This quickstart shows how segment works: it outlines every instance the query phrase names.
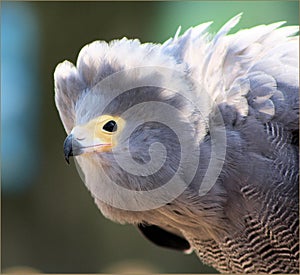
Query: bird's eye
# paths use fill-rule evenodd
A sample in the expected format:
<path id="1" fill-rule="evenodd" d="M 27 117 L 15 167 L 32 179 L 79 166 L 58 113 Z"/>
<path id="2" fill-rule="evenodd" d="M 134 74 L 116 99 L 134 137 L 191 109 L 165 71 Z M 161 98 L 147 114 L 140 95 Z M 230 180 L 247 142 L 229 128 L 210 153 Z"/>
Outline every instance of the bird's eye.
<path id="1" fill-rule="evenodd" d="M 113 132 L 117 131 L 117 123 L 113 120 L 108 121 L 105 125 L 104 125 L 102 129 L 108 132 Z"/>

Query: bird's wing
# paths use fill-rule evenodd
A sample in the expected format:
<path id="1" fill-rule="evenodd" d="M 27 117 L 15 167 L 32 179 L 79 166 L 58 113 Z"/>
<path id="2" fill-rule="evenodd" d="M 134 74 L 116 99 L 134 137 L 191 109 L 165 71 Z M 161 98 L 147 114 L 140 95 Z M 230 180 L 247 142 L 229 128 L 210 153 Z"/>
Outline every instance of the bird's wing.
<path id="1" fill-rule="evenodd" d="M 241 13 L 227 22 L 213 38 L 209 37 L 207 30 L 211 23 L 206 23 L 189 29 L 181 36 L 177 34 L 162 45 L 165 53 L 173 56 L 179 62 L 186 63 L 192 77 L 198 81 L 209 93 L 211 98 L 217 103 L 225 103 L 235 108 L 241 116 L 254 115 L 263 121 L 274 120 L 285 124 L 287 128 L 293 129 L 298 127 L 298 109 L 299 98 L 298 94 L 299 80 L 298 74 L 299 70 L 299 37 L 294 36 L 299 30 L 298 26 L 279 27 L 285 23 L 281 22 L 268 25 L 262 25 L 240 31 L 235 34 L 227 35 L 240 19 Z"/>
<path id="2" fill-rule="evenodd" d="M 277 28 L 284 23 L 277 23 L 275 24 L 259 26 L 251 29 L 241 31 L 233 35 L 225 37 L 228 45 L 222 66 L 223 76 L 222 80 L 223 100 L 228 104 L 233 106 L 243 115 L 254 115 L 263 122 L 272 120 L 281 124 L 288 130 L 298 129 L 299 97 L 298 93 L 299 85 L 299 37 L 292 36 L 298 32 L 298 27 L 287 27 Z"/>
<path id="3" fill-rule="evenodd" d="M 158 226 L 154 225 L 138 224 L 138 228 L 143 235 L 149 240 L 155 244 L 163 247 L 177 250 L 182 251 L 186 253 L 190 252 L 191 247 L 189 243 L 183 236 L 179 236 L 178 234 L 166 230 Z"/>

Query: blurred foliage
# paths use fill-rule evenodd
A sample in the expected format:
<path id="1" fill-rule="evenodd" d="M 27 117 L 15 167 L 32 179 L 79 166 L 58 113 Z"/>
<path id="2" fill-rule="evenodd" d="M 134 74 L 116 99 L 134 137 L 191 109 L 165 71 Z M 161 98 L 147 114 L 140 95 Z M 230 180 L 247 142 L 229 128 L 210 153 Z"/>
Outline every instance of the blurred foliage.
<path id="1" fill-rule="evenodd" d="M 208 21 L 215 21 L 211 31 L 215 31 L 229 19 L 238 13 L 243 12 L 242 20 L 235 30 L 260 24 L 285 20 L 289 24 L 298 24 L 298 2 L 246 1 L 235 2 L 225 1 L 200 2 L 27 2 L 21 3 L 13 2 L 9 5 L 30 7 L 37 15 L 40 33 L 38 38 L 40 46 L 38 57 L 40 77 L 36 80 L 41 88 L 39 92 L 41 101 L 32 103 L 32 108 L 39 109 L 40 126 L 36 138 L 40 141 L 36 145 L 41 159 L 36 178 L 32 178 L 32 185 L 24 192 L 11 194 L 2 193 L 2 269 L 18 266 L 27 266 L 47 273 L 56 272 L 86 273 L 93 272 L 119 272 L 123 268 L 127 270 L 133 265 L 132 270 L 145 268 L 145 272 L 173 273 L 178 272 L 201 272 L 206 273 L 215 272 L 212 268 L 202 265 L 195 255 L 186 255 L 157 247 L 143 238 L 134 227 L 127 225 L 118 225 L 104 218 L 94 204 L 92 199 L 77 173 L 75 165 L 67 166 L 63 157 L 62 144 L 66 136 L 54 104 L 53 95 L 53 73 L 56 65 L 65 59 L 75 62 L 78 53 L 82 46 L 96 39 L 109 40 L 123 37 L 138 38 L 142 41 L 161 42 L 175 34 L 177 27 L 181 24 L 184 30 L 191 26 Z"/>

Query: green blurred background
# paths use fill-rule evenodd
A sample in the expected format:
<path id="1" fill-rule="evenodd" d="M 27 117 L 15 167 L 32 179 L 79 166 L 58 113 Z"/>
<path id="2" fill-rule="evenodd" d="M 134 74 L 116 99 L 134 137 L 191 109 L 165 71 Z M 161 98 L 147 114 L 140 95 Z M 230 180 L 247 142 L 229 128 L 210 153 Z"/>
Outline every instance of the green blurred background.
<path id="1" fill-rule="evenodd" d="M 56 65 L 66 59 L 75 62 L 79 51 L 83 45 L 98 39 L 107 41 L 124 37 L 138 38 L 143 42 L 162 42 L 175 34 L 177 28 L 180 24 L 183 30 L 206 21 L 215 21 L 211 29 L 215 33 L 228 19 L 243 11 L 242 20 L 234 31 L 260 24 L 286 20 L 288 24 L 298 24 L 298 1 L 275 2 L 271 1 L 202 1 L 198 2 L 11 2 L 1 2 L 1 102 L 2 212 L 2 256 L 2 271 L 11 271 L 13 267 L 29 267 L 39 272 L 52 273 L 66 273 L 119 272 L 127 270 L 131 275 L 134 270 L 162 273 L 212 273 L 216 270 L 201 264 L 195 255 L 186 255 L 157 247 L 143 238 L 133 226 L 119 225 L 105 219 L 98 210 L 77 173 L 75 165 L 67 166 L 63 156 L 62 144 L 66 136 L 54 104 L 53 91 L 53 73 Z"/>

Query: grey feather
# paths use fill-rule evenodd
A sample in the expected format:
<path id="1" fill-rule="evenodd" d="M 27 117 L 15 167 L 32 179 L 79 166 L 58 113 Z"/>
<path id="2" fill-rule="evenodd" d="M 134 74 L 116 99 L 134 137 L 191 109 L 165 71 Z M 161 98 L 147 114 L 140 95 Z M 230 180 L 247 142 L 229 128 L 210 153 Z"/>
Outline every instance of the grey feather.
<path id="1" fill-rule="evenodd" d="M 158 115 L 154 108 L 136 109 L 134 116 L 124 115 L 127 127 L 141 121 L 130 136 L 130 143 L 126 134 L 121 134 L 115 154 L 108 152 L 81 155 L 76 158 L 84 174 L 86 184 L 102 213 L 110 219 L 120 223 L 143 224 L 155 230 L 144 230 L 147 238 L 161 245 L 184 250 L 189 247 L 188 242 L 203 262 L 211 265 L 221 272 L 256 273 L 299 273 L 299 193 L 298 186 L 299 170 L 298 166 L 299 96 L 298 26 L 282 27 L 284 22 L 259 26 L 228 35 L 229 31 L 237 24 L 241 14 L 232 19 L 212 38 L 207 31 L 210 22 L 191 29 L 180 35 L 180 28 L 174 37 L 161 44 L 142 44 L 137 40 L 122 39 L 109 42 L 97 41 L 84 47 L 79 54 L 76 67 L 67 61 L 57 66 L 55 73 L 55 101 L 62 121 L 68 135 L 77 125 L 83 125 L 102 114 L 102 110 L 109 100 L 123 88 L 137 86 L 126 90 L 121 96 L 115 98 L 105 110 L 108 114 L 122 116 L 124 111 L 138 104 L 152 102 L 168 104 L 181 112 L 169 117 L 168 111 L 162 112 L 164 119 L 168 118 L 170 122 L 181 123 L 179 129 L 184 135 L 184 142 L 190 146 L 191 155 L 181 155 L 179 138 L 168 128 L 154 121 L 147 122 L 148 117 Z M 224 162 L 216 181 L 206 195 L 202 196 L 198 193 L 214 152 L 215 138 L 209 129 L 226 136 L 226 155 L 216 157 Z M 178 176 L 174 185 L 175 189 L 184 186 L 185 190 L 172 201 L 144 211 L 146 202 L 139 199 L 140 191 L 152 192 L 171 178 L 178 169 Z M 124 189 L 136 192 L 136 197 L 127 201 L 116 187 L 107 202 L 101 199 L 112 187 L 107 176 Z M 117 161 L 116 156 L 132 169 L 150 163 L 148 171 L 156 171 L 147 176 L 135 175 L 124 170 Z M 159 154 L 167 153 L 161 170 L 155 170 L 155 163 L 151 162 L 152 150 Z M 118 199 L 129 205 L 139 204 L 139 209 L 121 209 L 113 205 Z M 176 86 L 179 93 L 166 89 L 171 84 Z M 204 106 L 201 112 L 194 107 L 195 103 Z M 163 144 L 165 149 L 151 146 L 156 143 Z M 156 85 L 135 85 L 155 81 Z M 192 169 L 196 167 L 195 175 L 189 180 Z M 152 68 L 144 72 L 138 71 L 141 67 Z M 112 76 L 125 72 L 118 80 Z M 213 104 L 204 96 L 205 92 L 213 100 Z M 193 166 L 195 155 L 197 160 L 197 167 Z M 132 162 L 125 153 L 130 151 Z M 161 240 L 159 232 L 167 239 Z M 126 74 L 128 70 L 135 73 Z M 218 113 L 222 119 L 218 121 Z M 189 96 L 194 100 L 187 100 Z"/>

